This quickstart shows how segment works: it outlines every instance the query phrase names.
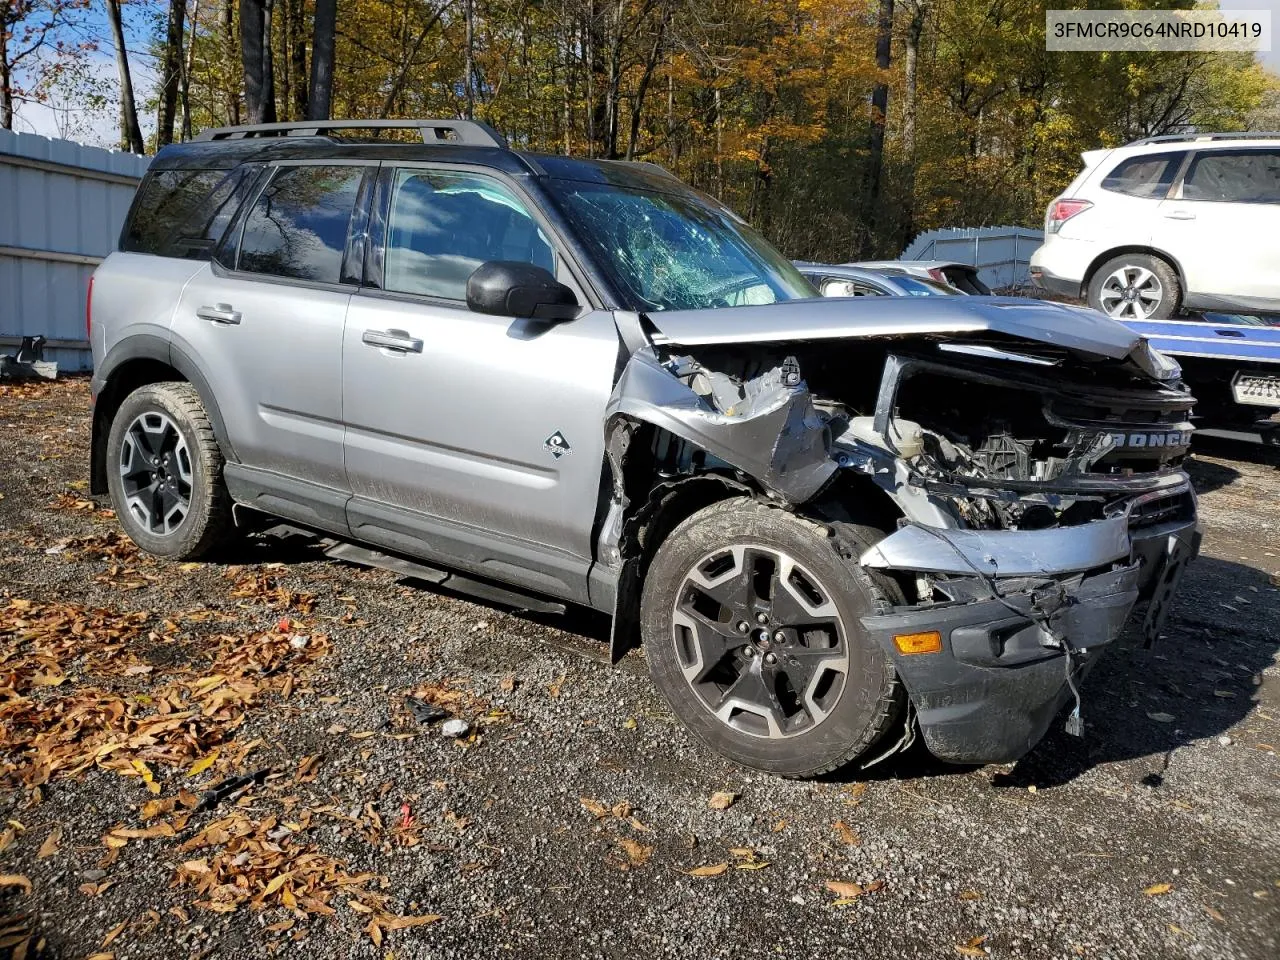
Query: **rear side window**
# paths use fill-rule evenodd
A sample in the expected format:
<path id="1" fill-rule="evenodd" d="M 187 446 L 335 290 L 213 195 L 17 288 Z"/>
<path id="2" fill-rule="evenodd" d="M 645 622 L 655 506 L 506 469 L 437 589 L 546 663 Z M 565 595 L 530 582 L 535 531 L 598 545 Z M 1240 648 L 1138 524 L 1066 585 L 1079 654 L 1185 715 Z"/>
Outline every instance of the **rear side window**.
<path id="1" fill-rule="evenodd" d="M 1167 194 L 1186 152 L 1175 152 L 1131 157 L 1120 162 L 1102 181 L 1103 189 L 1136 197 L 1163 199 Z"/>
<path id="2" fill-rule="evenodd" d="M 1196 154 L 1184 180 L 1182 199 L 1250 203 L 1280 203 L 1280 150 L 1222 150 Z"/>
<path id="3" fill-rule="evenodd" d="M 279 168 L 255 201 L 244 221 L 237 264 L 239 270 L 295 279 L 338 284 L 350 223 L 365 168 L 347 165 L 308 165 Z"/>
<path id="4" fill-rule="evenodd" d="M 192 218 L 218 185 L 228 176 L 226 170 L 164 170 L 148 174 L 140 186 L 121 240 L 122 251 L 170 256 L 184 256 L 182 252 L 175 250 L 171 241 Z"/>

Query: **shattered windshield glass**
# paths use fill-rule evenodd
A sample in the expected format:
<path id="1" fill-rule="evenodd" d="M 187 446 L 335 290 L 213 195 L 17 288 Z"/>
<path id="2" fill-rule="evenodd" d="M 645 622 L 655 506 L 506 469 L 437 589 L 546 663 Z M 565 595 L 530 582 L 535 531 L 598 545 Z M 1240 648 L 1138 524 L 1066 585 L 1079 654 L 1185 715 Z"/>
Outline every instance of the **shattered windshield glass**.
<path id="1" fill-rule="evenodd" d="M 691 194 L 676 194 L 581 181 L 551 180 L 551 191 L 587 246 L 630 302 L 625 306 L 638 311 L 696 309 L 753 305 L 818 296 L 796 268 L 744 222 Z"/>

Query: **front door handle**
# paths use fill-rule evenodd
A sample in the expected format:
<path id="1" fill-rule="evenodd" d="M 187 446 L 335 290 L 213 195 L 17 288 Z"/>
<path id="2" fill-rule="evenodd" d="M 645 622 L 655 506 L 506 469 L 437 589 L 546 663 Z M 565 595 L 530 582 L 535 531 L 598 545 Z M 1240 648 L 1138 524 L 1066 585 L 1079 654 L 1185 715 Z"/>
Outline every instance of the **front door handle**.
<path id="1" fill-rule="evenodd" d="M 225 325 L 237 325 L 241 323 L 241 313 L 233 309 L 229 303 L 218 303 L 212 306 L 202 306 L 196 311 L 198 318 Z"/>
<path id="2" fill-rule="evenodd" d="M 1242 331 L 1226 329 L 1216 329 L 1215 332 L 1218 336 L 1236 338 L 1245 338 L 1246 334 Z"/>
<path id="3" fill-rule="evenodd" d="M 423 349 L 423 340 L 411 336 L 404 330 L 391 329 L 386 331 L 378 330 L 365 330 L 362 335 L 362 342 L 367 345 L 395 351 L 409 353 L 421 353 Z"/>
<path id="4" fill-rule="evenodd" d="M 1195 220 L 1197 215 L 1193 212 L 1185 210 L 1174 210 L 1164 214 L 1165 218 L 1177 220 Z"/>

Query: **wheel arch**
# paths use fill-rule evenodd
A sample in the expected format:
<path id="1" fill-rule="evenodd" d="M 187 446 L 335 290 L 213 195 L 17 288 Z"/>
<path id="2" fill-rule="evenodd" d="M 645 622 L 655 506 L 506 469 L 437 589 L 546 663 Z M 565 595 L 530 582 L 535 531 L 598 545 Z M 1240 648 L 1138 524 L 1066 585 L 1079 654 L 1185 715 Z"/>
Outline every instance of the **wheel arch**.
<path id="1" fill-rule="evenodd" d="M 1122 255 L 1134 253 L 1155 257 L 1168 263 L 1176 273 L 1184 299 L 1187 292 L 1185 272 L 1178 259 L 1166 252 L 1150 245 L 1132 244 L 1114 247 L 1094 258 L 1086 270 L 1082 286 L 1086 299 L 1095 274 L 1108 261 Z"/>
<path id="2" fill-rule="evenodd" d="M 189 383 L 197 390 L 225 460 L 232 461 L 236 459 L 211 387 L 196 362 L 179 348 L 159 337 L 141 334 L 121 341 L 112 348 L 93 375 L 94 401 L 91 426 L 90 489 L 95 496 L 107 494 L 106 463 L 106 443 L 114 417 L 125 398 L 141 387 L 160 382 L 180 381 Z"/>

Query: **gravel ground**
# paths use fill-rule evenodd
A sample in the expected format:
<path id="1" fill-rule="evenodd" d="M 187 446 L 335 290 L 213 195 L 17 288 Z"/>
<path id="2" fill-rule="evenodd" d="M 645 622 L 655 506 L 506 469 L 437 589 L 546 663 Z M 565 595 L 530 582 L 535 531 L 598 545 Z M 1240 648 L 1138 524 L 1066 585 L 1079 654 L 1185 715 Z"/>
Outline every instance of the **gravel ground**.
<path id="1" fill-rule="evenodd" d="M 1280 589 L 1280 476 L 1274 460 L 1248 448 L 1219 446 L 1198 453 L 1193 467 L 1206 531 L 1204 555 L 1191 569 L 1164 642 L 1147 651 L 1132 636 L 1110 652 L 1086 685 L 1083 741 L 1056 730 L 1032 754 L 1010 767 L 947 768 L 917 751 L 867 778 L 796 784 L 743 771 L 696 747 L 668 715 L 637 654 L 615 669 L 604 663 L 605 621 L 582 611 L 562 617 L 522 616 L 323 559 L 309 543 L 255 535 L 227 563 L 173 565 L 141 557 L 119 540 L 111 514 L 86 500 L 87 384 L 74 380 L 53 386 L 0 387 L 0 639 L 0 819 L 1 947 L 49 957 L 495 957 L 952 957 L 1267 958 L 1280 956 Z M 38 786 L 31 747 L 17 744 L 15 709 L 52 717 L 109 692 L 132 719 L 204 704 L 206 715 L 173 734 L 103 755 L 74 776 L 63 766 Z M 93 627 L 36 686 L 14 665 L 55 610 L 79 619 L 137 613 L 134 640 L 106 648 Z M 410 692 L 469 722 L 472 733 L 454 741 L 405 709 Z M 266 778 L 211 810 L 190 809 L 203 792 L 237 774 L 263 770 Z M 227 707 L 200 677 L 234 669 L 250 691 Z M 83 749 L 91 726 L 63 729 L 66 750 Z M 717 791 L 736 795 L 726 810 L 708 806 Z M 223 885 L 202 884 L 212 863 Z"/>

